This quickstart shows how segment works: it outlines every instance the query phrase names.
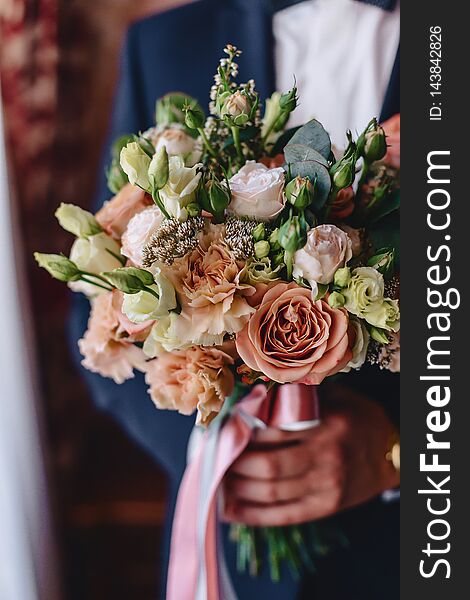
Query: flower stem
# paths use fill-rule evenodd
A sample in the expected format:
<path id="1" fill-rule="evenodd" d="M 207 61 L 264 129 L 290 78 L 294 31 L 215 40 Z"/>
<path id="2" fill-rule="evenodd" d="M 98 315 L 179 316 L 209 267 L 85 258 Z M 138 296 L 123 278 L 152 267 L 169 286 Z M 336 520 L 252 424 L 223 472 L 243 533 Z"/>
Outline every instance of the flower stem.
<path id="1" fill-rule="evenodd" d="M 198 131 L 203 141 L 203 143 L 206 149 L 212 157 L 216 158 L 217 157 L 217 153 L 211 144 L 203 128 L 198 128 L 197 132 Z"/>
<path id="2" fill-rule="evenodd" d="M 240 131 L 238 127 L 232 125 L 231 130 L 233 136 L 234 144 L 234 145 L 236 149 L 238 157 L 241 161 L 244 161 L 244 157 L 241 145 L 240 138 Z"/>
<path id="3" fill-rule="evenodd" d="M 107 291 L 113 291 L 114 288 L 105 286 L 95 281 L 91 280 L 84 276 L 81 276 L 81 280 L 84 282 L 94 286 L 98 287 Z"/>
<path id="4" fill-rule="evenodd" d="M 167 219 L 170 219 L 170 216 L 165 207 L 160 197 L 159 190 L 155 190 L 152 195 L 153 199 L 155 203 L 163 214 Z"/>
<path id="5" fill-rule="evenodd" d="M 111 286 L 110 290 L 114 289 L 114 286 L 104 277 L 98 274 L 93 273 L 85 271 L 80 271 L 81 274 L 86 276 L 89 277 L 95 278 L 101 281 L 107 285 L 107 286 Z M 93 285 L 98 285 L 97 283 Z M 94 282 L 89 282 L 92 283 Z M 102 287 L 104 286 L 99 286 Z"/>

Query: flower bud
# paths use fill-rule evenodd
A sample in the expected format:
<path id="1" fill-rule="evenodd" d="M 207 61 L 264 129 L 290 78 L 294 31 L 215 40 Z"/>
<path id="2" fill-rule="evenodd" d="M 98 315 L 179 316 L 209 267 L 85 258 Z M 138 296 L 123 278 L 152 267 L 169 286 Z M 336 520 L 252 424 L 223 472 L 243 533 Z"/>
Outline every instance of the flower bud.
<path id="1" fill-rule="evenodd" d="M 289 202 L 295 207 L 300 210 L 306 209 L 311 203 L 313 199 L 314 187 L 308 177 L 302 177 L 298 176 L 288 183 L 285 190 L 286 196 Z"/>
<path id="2" fill-rule="evenodd" d="M 182 109 L 185 111 L 185 122 L 186 126 L 190 129 L 200 129 L 204 127 L 205 120 L 205 116 L 203 112 L 197 108 L 192 108 L 187 106 Z"/>
<path id="3" fill-rule="evenodd" d="M 275 228 L 271 233 L 268 239 L 269 242 L 272 249 L 272 250 L 276 251 L 280 249 L 281 247 L 279 243 L 279 228 Z"/>
<path id="4" fill-rule="evenodd" d="M 289 113 L 294 111 L 297 105 L 297 88 L 295 85 L 292 89 L 286 93 L 282 94 L 279 101 L 279 105 L 282 111 Z"/>
<path id="5" fill-rule="evenodd" d="M 343 158 L 331 168 L 330 173 L 332 177 L 334 185 L 338 190 L 348 187 L 354 182 L 355 174 L 355 160 L 345 160 Z"/>
<path id="6" fill-rule="evenodd" d="M 268 256 L 270 252 L 270 245 L 268 241 L 264 240 L 260 240 L 254 244 L 254 252 L 255 258 L 260 259 L 262 259 Z"/>
<path id="7" fill-rule="evenodd" d="M 386 279 L 390 278 L 393 274 L 394 268 L 395 254 L 395 250 L 392 248 L 385 248 L 380 250 L 373 256 L 368 260 L 367 265 L 374 268 L 382 274 Z"/>
<path id="8" fill-rule="evenodd" d="M 254 241 L 257 242 L 265 239 L 266 232 L 264 223 L 260 223 L 253 229 L 252 233 Z"/>
<path id="9" fill-rule="evenodd" d="M 386 345 L 390 343 L 390 341 L 387 334 L 385 330 L 372 326 L 370 329 L 370 334 L 372 338 L 373 339 L 378 342 L 382 344 Z"/>
<path id="10" fill-rule="evenodd" d="M 53 254 L 46 254 L 35 252 L 34 256 L 39 266 L 47 270 L 51 276 L 63 282 L 77 281 L 81 278 L 81 273 L 76 264 L 63 255 Z"/>
<path id="11" fill-rule="evenodd" d="M 303 216 L 294 215 L 290 217 L 279 229 L 279 235 L 278 239 L 279 243 L 284 250 L 289 253 L 292 254 L 304 246 L 307 240 L 307 224 Z"/>
<path id="12" fill-rule="evenodd" d="M 114 287 L 127 294 L 135 294 L 145 289 L 146 285 L 142 280 L 142 277 L 135 271 L 142 271 L 139 269 L 135 269 L 131 267 L 116 268 L 113 271 L 101 273 Z"/>
<path id="13" fill-rule="evenodd" d="M 226 186 L 222 185 L 220 182 L 215 179 L 211 179 L 211 180 L 207 182 L 206 187 L 208 194 L 211 210 L 214 215 L 218 214 L 218 215 L 222 214 L 230 203 L 230 195 L 229 191 Z"/>
<path id="14" fill-rule="evenodd" d="M 345 303 L 345 299 L 343 295 L 341 293 L 333 291 L 329 296 L 328 299 L 328 304 L 333 308 L 338 308 L 343 307 Z"/>
<path id="15" fill-rule="evenodd" d="M 106 172 L 107 181 L 107 185 L 110 191 L 114 194 L 118 194 L 121 189 L 128 183 L 128 178 L 120 166 L 119 162 L 119 158 L 113 158 L 109 167 Z"/>
<path id="16" fill-rule="evenodd" d="M 126 174 L 130 183 L 139 187 L 145 190 L 149 188 L 148 172 L 151 160 L 150 156 L 147 154 L 137 142 L 130 142 L 121 150 L 120 157 L 120 164 L 123 170 Z"/>
<path id="17" fill-rule="evenodd" d="M 342 267 L 337 270 L 334 275 L 334 279 L 333 281 L 335 286 L 342 288 L 346 287 L 349 283 L 351 278 L 351 273 L 350 268 L 346 267 Z"/>
<path id="18" fill-rule="evenodd" d="M 248 120 L 252 107 L 252 103 L 246 94 L 238 90 L 232 94 L 225 100 L 223 108 L 223 114 L 234 118 L 242 116 L 246 116 L 246 120 Z"/>
<path id="19" fill-rule="evenodd" d="M 169 177 L 169 161 L 166 146 L 162 145 L 155 153 L 150 163 L 148 171 L 148 177 L 152 191 L 159 190 L 165 186 Z"/>
<path id="20" fill-rule="evenodd" d="M 380 160 L 384 157 L 387 151 L 386 137 L 383 129 L 381 126 L 377 126 L 377 128 L 365 134 L 364 153 L 364 157 L 367 161 L 372 162 Z"/>
<path id="21" fill-rule="evenodd" d="M 62 228 L 71 233 L 77 237 L 88 237 L 99 233 L 103 230 L 94 216 L 90 212 L 86 211 L 79 207 L 72 204 L 61 203 L 55 214 Z"/>

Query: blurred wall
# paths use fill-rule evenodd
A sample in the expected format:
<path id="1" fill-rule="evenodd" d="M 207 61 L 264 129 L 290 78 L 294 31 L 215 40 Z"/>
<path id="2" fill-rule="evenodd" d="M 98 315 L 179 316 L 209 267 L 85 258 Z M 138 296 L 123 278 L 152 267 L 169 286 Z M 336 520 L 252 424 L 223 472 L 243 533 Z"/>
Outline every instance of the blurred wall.
<path id="1" fill-rule="evenodd" d="M 157 581 L 158 546 L 165 494 L 163 477 L 152 462 L 135 447 L 106 416 L 98 414 L 89 401 L 80 376 L 69 359 L 65 331 L 69 296 L 66 287 L 52 280 L 33 263 L 32 250 L 47 252 L 69 251 L 70 239 L 56 224 L 53 213 L 60 202 L 73 202 L 85 207 L 91 203 L 102 144 L 106 131 L 117 72 L 119 51 L 125 30 L 130 22 L 151 13 L 178 4 L 181 0 L 56 0 L 0 0 L 0 67 L 11 180 L 15 187 L 26 260 L 26 277 L 29 283 L 36 341 L 33 351 L 38 361 L 46 419 L 51 478 L 55 485 L 55 518 L 59 536 L 64 584 L 67 599 L 108 600 L 154 598 Z"/>

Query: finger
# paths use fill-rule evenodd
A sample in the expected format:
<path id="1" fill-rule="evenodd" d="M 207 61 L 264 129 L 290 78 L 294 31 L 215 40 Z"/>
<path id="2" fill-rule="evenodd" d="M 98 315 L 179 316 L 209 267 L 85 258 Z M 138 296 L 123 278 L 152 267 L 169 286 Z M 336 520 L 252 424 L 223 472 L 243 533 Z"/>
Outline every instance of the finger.
<path id="1" fill-rule="evenodd" d="M 259 504 L 247 503 L 230 504 L 227 508 L 224 515 L 224 519 L 233 522 L 243 523 L 250 526 L 261 526 L 266 527 L 291 525 L 318 519 L 323 518 L 332 514 L 340 509 L 339 497 L 329 491 L 316 495 L 307 495 L 300 499 L 285 503 L 265 506 Z"/>
<path id="2" fill-rule="evenodd" d="M 302 444 L 289 447 L 276 447 L 271 449 L 259 450 L 246 450 L 230 469 L 230 473 L 239 475 L 250 478 L 268 480 L 299 476 L 309 470 L 311 463 L 311 455 Z"/>
<path id="3" fill-rule="evenodd" d="M 332 488 L 335 483 L 334 474 L 327 468 L 320 468 L 309 471 L 302 476 L 276 480 L 251 479 L 234 475 L 227 478 L 224 483 L 224 491 L 226 500 L 231 503 L 249 502 L 263 504 L 273 504 L 295 500 L 307 495 L 320 493 Z"/>
<path id="4" fill-rule="evenodd" d="M 258 428 L 254 430 L 252 441 L 256 444 L 276 444 L 291 443 L 301 441 L 310 436 L 312 432 L 312 428 L 305 429 L 300 431 L 287 431 L 269 427 L 265 429 Z"/>

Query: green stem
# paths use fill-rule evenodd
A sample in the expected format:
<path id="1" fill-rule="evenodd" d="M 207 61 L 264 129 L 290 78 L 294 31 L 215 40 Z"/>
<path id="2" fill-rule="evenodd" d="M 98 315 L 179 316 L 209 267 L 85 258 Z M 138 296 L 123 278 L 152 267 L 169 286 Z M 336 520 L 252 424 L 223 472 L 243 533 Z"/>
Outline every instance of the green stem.
<path id="1" fill-rule="evenodd" d="M 86 276 L 89 277 L 95 278 L 101 281 L 107 285 L 112 287 L 110 288 L 114 290 L 114 286 L 104 277 L 98 274 L 93 273 L 85 271 L 80 271 L 81 274 Z"/>
<path id="2" fill-rule="evenodd" d="M 113 291 L 114 288 L 105 286 L 89 279 L 82 275 L 81 280 L 91 285 L 98 287 L 107 291 Z"/>
<path id="3" fill-rule="evenodd" d="M 164 205 L 160 197 L 159 190 L 155 190 L 152 195 L 152 197 L 155 203 L 166 218 L 169 219 L 171 218 L 169 214 L 166 210 Z"/>
<path id="4" fill-rule="evenodd" d="M 197 132 L 198 131 L 203 141 L 203 143 L 206 149 L 212 157 L 216 158 L 217 157 L 217 153 L 211 144 L 203 128 L 198 128 Z"/>
<path id="5" fill-rule="evenodd" d="M 241 161 L 244 161 L 244 157 L 241 145 L 240 138 L 240 131 L 238 127 L 232 125 L 231 130 L 233 136 L 234 144 L 234 145 L 236 149 L 238 157 Z"/>
<path id="6" fill-rule="evenodd" d="M 340 189 L 338 188 L 333 184 L 327 203 L 325 207 L 324 215 L 324 219 L 327 219 L 330 213 L 332 207 Z"/>
<path id="7" fill-rule="evenodd" d="M 364 157 L 363 161 L 363 165 L 362 168 L 361 175 L 358 186 L 359 190 L 365 181 L 371 164 Z"/>
<path id="8" fill-rule="evenodd" d="M 117 254 L 112 251 L 108 249 L 105 250 L 108 252 L 108 253 L 122 264 L 122 266 L 125 266 L 126 262 L 126 258 Z"/>

